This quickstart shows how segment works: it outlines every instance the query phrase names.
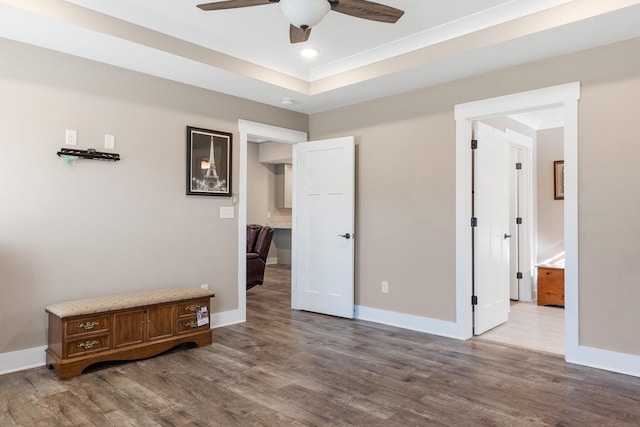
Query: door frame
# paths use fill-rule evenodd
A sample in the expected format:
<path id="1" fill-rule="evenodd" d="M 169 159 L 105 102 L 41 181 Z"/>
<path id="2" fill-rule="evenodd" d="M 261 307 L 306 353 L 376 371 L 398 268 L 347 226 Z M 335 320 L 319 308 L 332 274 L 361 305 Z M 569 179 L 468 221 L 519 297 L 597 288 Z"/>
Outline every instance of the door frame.
<path id="1" fill-rule="evenodd" d="M 239 139 L 239 169 L 238 190 L 233 195 L 232 200 L 237 199 L 238 203 L 238 296 L 238 310 L 235 323 L 246 322 L 246 229 L 247 207 L 247 159 L 248 155 L 247 151 L 249 139 L 263 140 L 292 144 L 307 141 L 307 133 L 290 129 L 239 119 L 238 123 Z M 292 267 L 291 272 L 292 302 L 296 287 L 296 250 L 295 246 L 296 230 L 296 200 L 295 193 L 292 202 Z"/>
<path id="2" fill-rule="evenodd" d="M 580 96 L 580 81 L 566 84 L 467 103 L 455 105 L 456 137 L 456 326 L 459 336 L 468 339 L 473 336 L 473 317 L 471 301 L 472 290 L 471 209 L 471 126 L 473 121 L 486 118 L 551 107 L 560 107 L 564 109 L 565 122 L 564 126 L 565 188 L 564 214 L 565 258 L 565 358 L 569 361 L 579 358 L 578 252 L 578 103 Z"/>

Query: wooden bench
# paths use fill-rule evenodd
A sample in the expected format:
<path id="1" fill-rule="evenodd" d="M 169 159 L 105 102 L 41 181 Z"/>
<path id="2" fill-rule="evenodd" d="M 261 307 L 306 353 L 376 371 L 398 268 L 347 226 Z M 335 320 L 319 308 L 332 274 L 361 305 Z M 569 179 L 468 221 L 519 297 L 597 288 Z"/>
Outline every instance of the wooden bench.
<path id="1" fill-rule="evenodd" d="M 51 369 L 55 369 L 58 378 L 63 379 L 79 375 L 86 367 L 97 362 L 123 360 L 133 360 L 154 356 L 179 344 L 191 342 L 199 346 L 212 344 L 212 335 L 209 322 L 210 298 L 216 295 L 209 290 L 186 288 L 171 288 L 57 303 L 46 307 L 49 319 L 48 347 L 46 351 L 46 364 Z"/>

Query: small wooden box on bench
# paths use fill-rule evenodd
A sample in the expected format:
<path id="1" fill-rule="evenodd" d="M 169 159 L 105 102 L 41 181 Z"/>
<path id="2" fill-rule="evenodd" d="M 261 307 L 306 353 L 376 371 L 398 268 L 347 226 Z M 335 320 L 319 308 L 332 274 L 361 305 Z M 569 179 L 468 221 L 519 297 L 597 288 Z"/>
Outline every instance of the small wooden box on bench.
<path id="1" fill-rule="evenodd" d="M 63 379 L 79 375 L 86 367 L 97 362 L 123 360 L 134 360 L 149 357 L 170 349 L 176 345 L 191 342 L 199 346 L 212 344 L 212 335 L 209 323 L 198 325 L 197 312 L 206 306 L 207 316 L 210 312 L 210 298 L 215 296 L 213 292 L 201 289 L 173 288 L 63 302 L 46 307 L 49 319 L 48 347 L 46 351 L 46 363 L 49 368 L 55 369 L 58 377 Z"/>

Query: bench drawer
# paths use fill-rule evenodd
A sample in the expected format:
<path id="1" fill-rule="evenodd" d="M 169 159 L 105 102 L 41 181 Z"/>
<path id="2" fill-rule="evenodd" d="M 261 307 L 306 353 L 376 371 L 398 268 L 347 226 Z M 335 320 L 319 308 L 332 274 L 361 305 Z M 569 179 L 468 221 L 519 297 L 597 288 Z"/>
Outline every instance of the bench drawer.
<path id="1" fill-rule="evenodd" d="M 202 307 L 209 307 L 209 299 L 199 299 L 197 300 L 193 300 L 182 302 L 178 304 L 177 316 L 195 315 L 198 309 Z"/>
<path id="2" fill-rule="evenodd" d="M 83 318 L 66 322 L 66 336 L 70 338 L 76 335 L 88 333 L 101 333 L 109 330 L 109 315 L 104 315 L 102 316 L 95 316 Z"/>
<path id="3" fill-rule="evenodd" d="M 85 337 L 85 338 L 67 341 L 66 346 L 66 357 L 76 357 L 109 349 L 109 335 L 101 335 L 99 336 Z"/>

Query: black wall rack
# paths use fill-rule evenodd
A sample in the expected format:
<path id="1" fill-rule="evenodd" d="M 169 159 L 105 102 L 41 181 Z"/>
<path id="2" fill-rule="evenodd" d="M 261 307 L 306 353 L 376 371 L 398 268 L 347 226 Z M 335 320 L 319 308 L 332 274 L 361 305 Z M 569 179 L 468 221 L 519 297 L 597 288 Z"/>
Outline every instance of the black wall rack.
<path id="1" fill-rule="evenodd" d="M 99 152 L 94 149 L 90 149 L 84 150 L 75 149 L 61 148 L 57 153 L 58 156 L 74 156 L 79 158 L 96 160 L 113 161 L 120 161 L 120 155 L 116 153 Z"/>

